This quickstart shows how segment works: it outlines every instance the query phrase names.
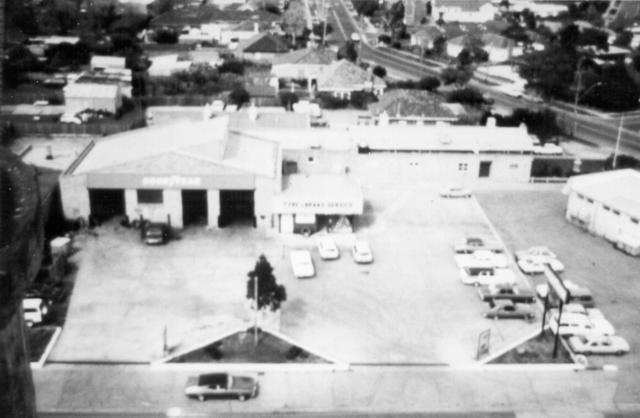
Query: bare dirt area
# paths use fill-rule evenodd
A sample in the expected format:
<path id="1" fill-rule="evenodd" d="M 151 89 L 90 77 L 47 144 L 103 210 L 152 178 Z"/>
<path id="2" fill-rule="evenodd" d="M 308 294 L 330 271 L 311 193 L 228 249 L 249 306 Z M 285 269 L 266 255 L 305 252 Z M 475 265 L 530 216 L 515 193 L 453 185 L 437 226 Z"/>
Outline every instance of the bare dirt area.
<path id="1" fill-rule="evenodd" d="M 617 333 L 627 339 L 631 347 L 631 352 L 623 357 L 607 356 L 590 356 L 589 361 L 592 365 L 613 364 L 619 366 L 621 380 L 629 384 L 618 385 L 621 399 L 631 396 L 636 400 L 640 398 L 634 378 L 640 373 L 640 363 L 637 356 L 640 351 L 640 330 L 637 325 L 640 314 L 640 283 L 637 276 L 640 271 L 640 258 L 634 258 L 615 250 L 611 244 L 603 238 L 594 236 L 568 222 L 564 217 L 567 198 L 561 193 L 562 185 L 532 185 L 520 189 L 488 190 L 479 193 L 478 199 L 507 245 L 513 251 L 535 245 L 546 245 L 557 254 L 566 267 L 562 277 L 589 288 L 595 297 L 596 305 L 613 325 Z M 532 278 L 538 283 L 543 283 L 543 276 Z"/>

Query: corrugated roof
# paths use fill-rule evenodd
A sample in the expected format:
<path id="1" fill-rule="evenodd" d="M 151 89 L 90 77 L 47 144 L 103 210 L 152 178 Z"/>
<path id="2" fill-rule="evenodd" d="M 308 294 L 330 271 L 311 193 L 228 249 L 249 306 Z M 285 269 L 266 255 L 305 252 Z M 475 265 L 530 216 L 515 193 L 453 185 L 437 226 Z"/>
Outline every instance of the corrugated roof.
<path id="1" fill-rule="evenodd" d="M 216 165 L 271 177 L 277 174 L 278 145 L 274 142 L 234 135 L 227 135 L 228 117 L 220 117 L 205 121 L 198 122 L 184 121 L 134 130 L 112 136 L 95 142 L 91 150 L 80 157 L 67 174 L 82 174 L 92 172 L 147 171 L 155 173 L 162 170 L 170 172 L 174 170 L 181 172 L 192 170 L 196 167 L 201 167 L 201 171 L 208 173 L 212 170 L 216 171 Z"/>
<path id="2" fill-rule="evenodd" d="M 369 73 L 357 65 L 347 60 L 343 59 L 331 64 L 318 78 L 317 82 L 319 90 L 343 89 L 349 89 L 356 90 L 368 82 L 372 82 L 374 88 L 386 86 L 386 82 L 382 79 Z"/>
<path id="3" fill-rule="evenodd" d="M 604 172 L 574 176 L 569 179 L 562 192 L 568 194 L 573 191 L 625 213 L 630 216 L 636 217 L 640 217 L 640 172 L 633 169 L 624 169 Z"/>
<path id="4" fill-rule="evenodd" d="M 328 48 L 307 48 L 297 50 L 275 57 L 272 62 L 273 65 L 290 64 L 305 64 L 328 65 L 335 61 L 336 61 L 336 53 Z"/>
<path id="5" fill-rule="evenodd" d="M 65 97 L 101 98 L 116 98 L 119 92 L 120 87 L 116 84 L 86 83 L 76 83 L 68 84 L 68 85 L 64 87 L 64 93 Z"/>
<path id="6" fill-rule="evenodd" d="M 533 147 L 532 140 L 524 127 L 492 127 L 452 125 L 435 126 L 357 126 L 350 129 L 353 139 L 359 146 L 377 150 L 452 152 L 514 152 L 533 153 Z"/>
<path id="7" fill-rule="evenodd" d="M 277 111 L 266 111 L 262 108 L 256 108 L 257 114 L 257 118 L 253 120 L 250 119 L 248 110 L 242 110 L 235 112 L 229 114 L 229 130 L 246 130 L 272 128 L 280 129 L 305 128 L 309 128 L 309 117 L 305 114 L 290 112 L 285 112 L 282 107 Z"/>
<path id="8" fill-rule="evenodd" d="M 319 128 L 307 128 L 302 128 L 282 129 L 278 128 L 264 129 L 255 129 L 248 128 L 241 131 L 244 134 L 256 138 L 278 142 L 282 150 L 301 150 L 313 148 L 319 148 L 327 150 L 344 151 L 355 150 L 355 144 L 352 139 L 349 131 L 345 129 Z"/>

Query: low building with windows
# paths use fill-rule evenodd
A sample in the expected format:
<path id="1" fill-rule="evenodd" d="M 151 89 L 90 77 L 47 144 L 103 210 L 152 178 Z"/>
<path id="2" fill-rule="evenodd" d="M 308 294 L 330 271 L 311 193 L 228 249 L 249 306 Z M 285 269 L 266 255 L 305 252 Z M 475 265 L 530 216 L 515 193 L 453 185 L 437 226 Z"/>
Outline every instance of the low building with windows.
<path id="1" fill-rule="evenodd" d="M 632 169 L 623 169 L 598 173 L 588 174 L 570 177 L 562 192 L 568 196 L 566 215 L 567 220 L 584 228 L 590 232 L 611 241 L 633 241 L 640 242 L 640 172 Z"/>
<path id="2" fill-rule="evenodd" d="M 428 126 L 407 125 L 403 126 L 358 126 L 350 129 L 352 139 L 357 146 L 359 154 L 358 163 L 359 167 L 367 167 L 367 172 L 382 176 L 386 173 L 385 167 L 394 167 L 393 172 L 402 173 L 403 178 L 393 179 L 398 182 L 411 182 L 418 179 L 443 180 L 459 183 L 474 183 L 479 179 L 488 179 L 505 182 L 528 182 L 530 177 L 534 148 L 532 139 L 523 125 L 519 127 L 496 127 L 494 119 L 489 119 L 487 126 L 447 125 L 440 123 Z"/>
<path id="3" fill-rule="evenodd" d="M 63 89 L 65 101 L 65 112 L 79 112 L 87 109 L 104 111 L 116 114 L 122 105 L 123 97 L 119 84 L 80 83 L 75 82 L 67 85 Z"/>

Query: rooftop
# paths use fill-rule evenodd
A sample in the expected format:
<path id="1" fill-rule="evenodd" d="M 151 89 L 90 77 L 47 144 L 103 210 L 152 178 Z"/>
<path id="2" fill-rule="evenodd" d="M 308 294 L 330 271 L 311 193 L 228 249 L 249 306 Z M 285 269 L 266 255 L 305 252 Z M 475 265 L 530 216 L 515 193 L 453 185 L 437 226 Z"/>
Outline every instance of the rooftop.
<path id="1" fill-rule="evenodd" d="M 632 169 L 622 169 L 597 173 L 574 176 L 569 179 L 563 191 L 566 194 L 573 191 L 610 206 L 633 217 L 640 217 L 640 172 Z"/>
<path id="2" fill-rule="evenodd" d="M 83 81 L 69 84 L 63 88 L 65 96 L 75 97 L 98 98 L 117 98 L 120 88 L 117 84 L 110 84 L 87 82 Z"/>
<path id="3" fill-rule="evenodd" d="M 280 107 L 275 109 L 255 108 L 256 112 L 256 117 L 252 120 L 249 114 L 249 109 L 241 110 L 237 112 L 229 113 L 229 130 L 247 130 L 271 128 L 283 130 L 294 128 L 309 128 L 309 119 L 308 115 L 291 112 L 286 112 Z"/>
<path id="4" fill-rule="evenodd" d="M 283 190 L 281 194 L 275 197 L 274 202 L 276 206 L 281 205 L 283 201 L 292 201 L 297 202 L 301 205 L 295 209 L 295 213 L 304 213 L 308 211 L 312 213 L 323 213 L 323 208 L 326 213 L 362 214 L 364 207 L 364 198 L 360 184 L 351 177 L 344 175 L 334 175 L 330 174 L 309 176 L 300 174 L 283 177 Z M 347 204 L 347 206 L 333 208 L 329 206 L 333 203 Z M 311 206 L 307 208 L 304 204 L 315 203 L 319 206 Z M 319 207 L 322 202 L 322 208 Z"/>
<path id="5" fill-rule="evenodd" d="M 259 34 L 250 38 L 250 39 L 239 41 L 237 49 L 246 53 L 283 53 L 288 52 L 290 48 L 285 40 L 278 36 L 267 33 Z"/>
<path id="6" fill-rule="evenodd" d="M 330 49 L 324 48 L 307 48 L 293 51 L 276 57 L 273 61 L 273 65 L 286 64 L 308 64 L 327 65 L 336 60 L 336 53 Z"/>
<path id="7" fill-rule="evenodd" d="M 356 90 L 366 83 L 373 83 L 373 87 L 383 87 L 387 85 L 384 80 L 371 74 L 352 62 L 344 59 L 333 62 L 318 78 L 318 88 L 323 90 L 338 88 Z"/>
<path id="8" fill-rule="evenodd" d="M 379 102 L 369 104 L 369 111 L 376 116 L 384 111 L 390 116 L 414 116 L 437 117 L 454 117 L 457 115 L 444 105 L 444 99 L 440 96 L 426 91 L 395 89 L 386 91 L 383 95 L 379 97 Z"/>

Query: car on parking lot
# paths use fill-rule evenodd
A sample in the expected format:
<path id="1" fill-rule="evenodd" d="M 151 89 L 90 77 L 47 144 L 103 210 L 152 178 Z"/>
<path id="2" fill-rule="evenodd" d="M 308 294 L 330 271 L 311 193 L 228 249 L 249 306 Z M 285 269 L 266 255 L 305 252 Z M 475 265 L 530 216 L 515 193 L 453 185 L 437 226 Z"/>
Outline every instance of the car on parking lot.
<path id="1" fill-rule="evenodd" d="M 321 238 L 317 242 L 317 246 L 320 257 L 325 260 L 335 259 L 339 258 L 340 254 L 339 250 L 334 240 L 330 236 L 326 236 Z"/>
<path id="2" fill-rule="evenodd" d="M 23 299 L 22 304 L 25 324 L 29 327 L 42 323 L 48 314 L 49 312 L 49 302 L 44 299 L 40 297 L 27 297 Z"/>
<path id="3" fill-rule="evenodd" d="M 498 285 L 511 286 L 516 283 L 515 274 L 510 269 L 490 268 L 482 268 L 469 267 L 460 269 L 460 277 L 463 284 L 479 286 L 484 285 Z"/>
<path id="4" fill-rule="evenodd" d="M 509 300 L 515 303 L 535 303 L 535 291 L 517 286 L 505 285 L 490 285 L 488 286 L 482 286 L 478 288 L 478 292 L 479 296 L 482 301 Z"/>
<path id="5" fill-rule="evenodd" d="M 369 245 L 366 241 L 360 241 L 355 242 L 352 248 L 352 256 L 355 262 L 359 264 L 367 264 L 373 262 L 373 255 L 371 249 Z"/>
<path id="6" fill-rule="evenodd" d="M 453 186 L 448 186 L 442 189 L 439 193 L 441 197 L 448 198 L 468 198 L 472 196 L 472 191 L 464 187 L 457 185 L 451 185 Z"/>
<path id="7" fill-rule="evenodd" d="M 185 393 L 188 397 L 197 399 L 201 401 L 211 398 L 236 398 L 242 401 L 247 399 L 256 397 L 260 386 L 254 377 L 233 375 L 226 373 L 213 373 L 209 374 L 203 374 L 189 377 L 186 384 Z"/>
<path id="8" fill-rule="evenodd" d="M 563 283 L 569 293 L 568 303 L 577 303 L 582 305 L 586 308 L 591 308 L 595 307 L 595 301 L 589 289 L 578 285 L 572 281 L 568 280 L 564 280 Z M 536 286 L 536 293 L 540 299 L 545 299 L 548 293 L 548 284 L 540 284 Z M 551 296 L 549 300 L 552 307 L 553 306 L 557 305 L 558 301 Z"/>
<path id="9" fill-rule="evenodd" d="M 305 250 L 292 250 L 290 253 L 290 259 L 293 272 L 296 277 L 301 278 L 310 278 L 315 276 L 315 270 L 313 262 L 309 251 Z"/>
<path id="10" fill-rule="evenodd" d="M 629 352 L 630 348 L 628 342 L 623 338 L 619 336 L 596 336 L 576 335 L 568 338 L 568 343 L 572 351 L 577 354 L 591 355 L 592 354 L 609 354 L 622 355 Z"/>
<path id="11" fill-rule="evenodd" d="M 457 254 L 470 254 L 478 250 L 487 250 L 495 252 L 504 254 L 504 252 L 501 245 L 483 238 L 478 237 L 470 236 L 455 241 L 453 247 L 454 252 Z"/>
<path id="12" fill-rule="evenodd" d="M 544 273 L 545 265 L 548 264 L 552 270 L 558 273 L 564 271 L 564 266 L 559 260 L 555 259 L 546 259 L 538 257 L 532 256 L 526 256 L 528 257 L 518 258 L 517 263 L 518 267 L 526 274 L 540 274 Z"/>
<path id="13" fill-rule="evenodd" d="M 574 315 L 583 315 L 589 319 L 593 326 L 607 335 L 611 335 L 615 334 L 615 329 L 611 323 L 605 318 L 603 313 L 599 309 L 591 308 L 586 308 L 582 305 L 578 303 L 568 303 L 563 306 L 562 311 L 563 316 L 567 314 Z M 556 308 L 549 309 L 549 315 L 557 315 L 560 310 Z"/>
<path id="14" fill-rule="evenodd" d="M 169 240 L 170 234 L 169 226 L 164 223 L 147 223 L 144 227 L 143 238 L 144 242 L 148 245 L 160 245 L 165 244 Z"/>
<path id="15" fill-rule="evenodd" d="M 529 305 L 522 305 L 505 300 L 503 301 L 495 302 L 491 308 L 482 315 L 489 319 L 520 319 L 533 320 L 535 317 L 535 313 Z"/>
<path id="16" fill-rule="evenodd" d="M 595 324 L 585 315 L 570 313 L 562 313 L 560 321 L 560 326 L 558 326 L 558 313 L 550 314 L 549 327 L 554 333 L 558 333 L 562 336 L 580 335 L 595 336 L 601 336 L 610 335 L 609 330 L 600 328 Z"/>
<path id="17" fill-rule="evenodd" d="M 478 249 L 470 254 L 456 254 L 454 258 L 459 268 L 472 267 L 486 267 L 505 268 L 508 266 L 509 262 L 508 258 L 503 254 L 494 252 L 489 250 Z"/>
<path id="18" fill-rule="evenodd" d="M 548 247 L 544 246 L 534 246 L 524 250 L 520 250 L 515 252 L 515 256 L 516 260 L 526 257 L 538 257 L 544 259 L 557 259 L 556 254 L 551 251 Z"/>

